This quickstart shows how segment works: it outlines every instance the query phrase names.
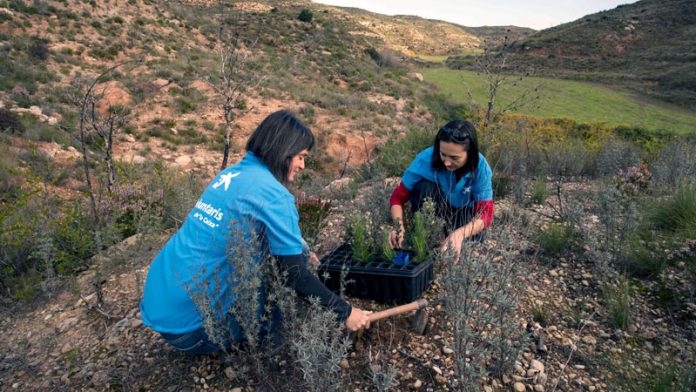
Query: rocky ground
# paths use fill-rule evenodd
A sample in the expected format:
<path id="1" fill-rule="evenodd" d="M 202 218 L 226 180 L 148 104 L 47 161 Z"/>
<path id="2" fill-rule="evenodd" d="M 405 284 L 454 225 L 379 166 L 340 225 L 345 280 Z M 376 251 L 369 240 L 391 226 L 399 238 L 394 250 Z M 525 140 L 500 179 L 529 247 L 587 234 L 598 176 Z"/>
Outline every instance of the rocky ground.
<path id="1" fill-rule="evenodd" d="M 56 295 L 31 304 L 3 303 L 0 327 L 4 332 L 0 338 L 0 390 L 233 390 L 265 390 L 258 382 L 242 379 L 222 356 L 188 357 L 170 349 L 157 334 L 141 324 L 138 303 L 149 262 L 165 239 L 166 235 L 157 239 L 132 237 L 95 261 L 94 266 L 71 282 L 64 282 Z M 533 245 L 520 238 L 520 251 L 516 258 L 518 282 L 523 289 L 519 295 L 517 313 L 509 316 L 518 320 L 519 330 L 531 338 L 512 374 L 483 381 L 485 391 L 565 391 L 569 390 L 606 391 L 620 389 L 622 377 L 648 377 L 662 367 L 680 363 L 680 358 L 674 355 L 690 343 L 684 335 L 684 320 L 696 318 L 696 306 L 692 305 L 679 316 L 655 304 L 649 288 L 632 296 L 633 317 L 626 331 L 611 327 L 607 308 L 597 289 L 599 278 L 588 263 L 574 256 L 552 260 L 540 256 Z M 435 391 L 452 389 L 455 377 L 452 332 L 439 297 L 442 288 L 437 278 L 424 296 L 428 301 L 429 321 L 424 335 L 413 334 L 407 317 L 381 321 L 363 335 L 354 337 L 349 357 L 340 363 L 348 390 L 363 391 L 374 390 L 369 369 L 376 364 L 389 364 L 397 369 L 395 390 Z M 359 307 L 377 310 L 386 306 L 366 300 L 348 299 Z M 339 216 L 331 216 L 328 231 L 341 227 Z M 486 245 L 492 249 L 496 246 L 495 230 Z M 281 362 L 277 375 L 283 375 L 289 364 Z M 496 214 L 507 208 L 502 203 Z"/>

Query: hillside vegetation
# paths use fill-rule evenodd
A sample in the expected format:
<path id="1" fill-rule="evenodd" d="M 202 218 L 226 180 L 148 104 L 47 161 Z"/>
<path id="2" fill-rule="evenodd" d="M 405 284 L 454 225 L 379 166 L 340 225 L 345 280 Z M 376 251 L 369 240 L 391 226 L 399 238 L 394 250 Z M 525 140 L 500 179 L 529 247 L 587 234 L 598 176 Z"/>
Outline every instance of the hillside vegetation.
<path id="1" fill-rule="evenodd" d="M 595 83 L 536 77 L 527 77 L 517 81 L 513 76 L 508 85 L 497 97 L 500 106 L 504 107 L 526 91 L 532 91 L 533 95 L 529 98 L 529 104 L 520 108 L 519 112 L 536 116 L 570 118 L 580 122 L 592 123 L 599 122 L 613 127 L 622 126 L 643 128 L 654 131 L 658 130 L 683 134 L 696 134 L 696 113 L 678 106 L 667 104 L 655 99 L 650 99 L 633 92 L 619 90 Z M 431 68 L 420 70 L 426 80 L 436 84 L 442 92 L 454 101 L 466 104 L 475 103 L 482 106 L 488 98 L 488 86 L 480 73 L 472 71 Z"/>
<path id="2" fill-rule="evenodd" d="M 696 0 L 642 0 L 634 3 L 620 6 L 614 9 L 585 16 L 577 20 L 537 32 L 525 38 L 512 42 L 504 49 L 514 54 L 510 63 L 536 73 L 557 77 L 589 80 L 626 86 L 636 91 L 664 100 L 692 108 L 696 107 L 696 34 L 694 28 L 696 24 Z M 452 61 L 452 67 L 465 66 L 466 61 Z"/>

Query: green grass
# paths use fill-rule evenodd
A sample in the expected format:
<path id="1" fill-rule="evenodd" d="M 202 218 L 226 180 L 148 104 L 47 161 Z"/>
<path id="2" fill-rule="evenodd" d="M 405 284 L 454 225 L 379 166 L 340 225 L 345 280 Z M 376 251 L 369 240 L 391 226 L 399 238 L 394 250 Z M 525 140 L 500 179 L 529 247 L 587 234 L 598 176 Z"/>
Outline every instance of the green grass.
<path id="1" fill-rule="evenodd" d="M 503 87 L 498 96 L 502 105 L 518 96 L 522 92 L 539 85 L 539 99 L 535 104 L 520 110 L 522 113 L 537 116 L 570 118 L 580 122 L 602 122 L 612 126 L 624 125 L 652 130 L 666 130 L 683 134 L 696 133 L 696 114 L 685 109 L 627 92 L 592 83 L 535 77 L 530 77 L 523 80 L 516 86 Z M 469 103 L 470 99 L 467 93 L 467 86 L 470 91 L 476 104 L 483 106 L 486 102 L 487 88 L 483 78 L 472 71 L 438 68 L 420 70 L 426 80 L 438 86 L 442 92 L 458 102 Z M 510 82 L 516 78 L 510 77 Z"/>

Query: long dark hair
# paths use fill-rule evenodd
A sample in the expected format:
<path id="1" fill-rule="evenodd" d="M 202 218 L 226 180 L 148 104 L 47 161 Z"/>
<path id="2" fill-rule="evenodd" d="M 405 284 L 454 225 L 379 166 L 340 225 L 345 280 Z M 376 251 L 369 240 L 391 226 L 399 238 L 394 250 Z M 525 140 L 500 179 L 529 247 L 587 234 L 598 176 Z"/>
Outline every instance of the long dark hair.
<path id="1" fill-rule="evenodd" d="M 246 150 L 251 152 L 267 166 L 276 179 L 286 185 L 289 166 L 292 158 L 304 149 L 311 150 L 314 145 L 314 136 L 309 128 L 291 112 L 286 110 L 282 110 L 273 113 L 266 117 L 259 125 L 249 138 L 246 145 Z"/>
<path id="2" fill-rule="evenodd" d="M 432 168 L 436 170 L 447 170 L 440 156 L 440 142 L 450 142 L 462 145 L 467 154 L 466 164 L 455 172 L 458 179 L 470 172 L 474 178 L 479 164 L 479 151 L 475 127 L 470 121 L 456 119 L 449 122 L 439 130 L 435 137 L 433 147 Z"/>

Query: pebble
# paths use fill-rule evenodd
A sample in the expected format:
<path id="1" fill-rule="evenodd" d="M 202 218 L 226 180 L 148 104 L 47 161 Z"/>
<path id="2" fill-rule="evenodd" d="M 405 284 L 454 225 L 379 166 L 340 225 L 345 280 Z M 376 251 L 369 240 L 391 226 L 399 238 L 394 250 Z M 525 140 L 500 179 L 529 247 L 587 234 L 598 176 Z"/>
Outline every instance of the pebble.
<path id="1" fill-rule="evenodd" d="M 545 390 L 543 385 L 535 385 L 534 388 L 535 391 L 538 392 L 544 392 L 544 390 Z"/>
<path id="2" fill-rule="evenodd" d="M 237 387 L 230 390 L 232 391 L 229 392 L 242 392 L 242 388 L 241 387 Z"/>
<path id="3" fill-rule="evenodd" d="M 455 351 L 448 347 L 444 347 L 443 346 L 442 351 L 445 355 L 450 355 L 454 353 L 454 352 Z"/>
<path id="4" fill-rule="evenodd" d="M 437 366 L 433 366 L 432 368 L 438 375 L 442 375 L 443 373 L 441 369 Z"/>
<path id="5" fill-rule="evenodd" d="M 349 363 L 347 359 L 342 359 L 339 363 L 340 367 L 344 369 L 349 369 L 350 367 Z"/>
<path id="6" fill-rule="evenodd" d="M 544 364 L 539 361 L 535 359 L 531 361 L 530 366 L 531 368 L 543 373 L 545 371 L 545 367 Z"/>
<path id="7" fill-rule="evenodd" d="M 594 345 L 597 343 L 596 339 L 592 336 L 589 335 L 584 337 L 583 336 L 582 341 L 585 343 L 589 345 Z"/>
<path id="8" fill-rule="evenodd" d="M 230 366 L 229 366 L 224 369 L 224 371 L 225 375 L 228 379 L 233 380 L 237 378 L 237 375 L 233 368 Z"/>
<path id="9" fill-rule="evenodd" d="M 413 384 L 412 383 L 412 388 L 417 389 L 421 388 L 422 384 L 422 381 L 418 379 L 417 378 Z"/>
<path id="10" fill-rule="evenodd" d="M 514 385 L 514 390 L 517 392 L 524 392 L 526 389 L 524 384 L 520 382 L 516 382 Z"/>
<path id="11" fill-rule="evenodd" d="M 484 386 L 484 392 L 493 392 L 493 388 L 489 386 Z"/>

